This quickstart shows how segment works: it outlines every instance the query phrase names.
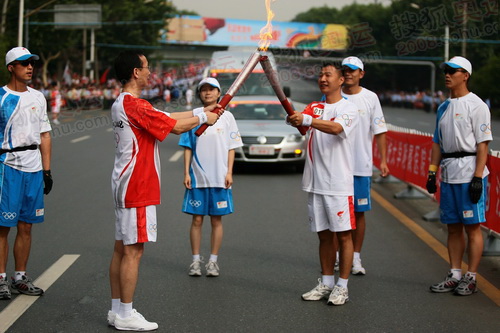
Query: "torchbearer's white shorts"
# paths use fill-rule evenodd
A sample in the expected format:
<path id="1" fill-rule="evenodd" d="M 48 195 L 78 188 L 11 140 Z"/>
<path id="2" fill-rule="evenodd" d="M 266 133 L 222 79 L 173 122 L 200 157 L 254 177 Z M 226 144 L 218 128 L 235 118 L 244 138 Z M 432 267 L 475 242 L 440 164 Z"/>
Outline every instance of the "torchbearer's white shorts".
<path id="1" fill-rule="evenodd" d="M 156 242 L 157 234 L 157 229 L 156 206 L 152 205 L 152 206 L 139 207 L 135 208 L 115 208 L 115 214 L 116 218 L 115 225 L 115 240 L 121 240 L 125 246 L 138 243 L 152 242 Z"/>
<path id="2" fill-rule="evenodd" d="M 308 212 L 311 231 L 316 232 L 327 230 L 334 232 L 341 232 L 356 229 L 355 215 L 354 210 L 354 200 L 353 196 L 336 196 L 324 195 L 313 193 L 309 193 L 308 202 Z"/>

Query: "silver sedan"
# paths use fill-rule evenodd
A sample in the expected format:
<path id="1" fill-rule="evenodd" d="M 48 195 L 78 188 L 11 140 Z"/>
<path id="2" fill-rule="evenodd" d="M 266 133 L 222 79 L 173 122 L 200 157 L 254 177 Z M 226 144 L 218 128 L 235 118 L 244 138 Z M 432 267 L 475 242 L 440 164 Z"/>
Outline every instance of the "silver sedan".
<path id="1" fill-rule="evenodd" d="M 296 128 L 290 126 L 285 123 L 286 113 L 278 99 L 274 96 L 265 96 L 257 95 L 255 96 L 235 96 L 226 107 L 234 116 L 237 122 L 243 143 L 243 147 L 236 149 L 235 159 L 237 162 L 254 163 L 288 163 L 297 165 L 300 169 L 304 165 L 307 141 L 305 136 L 301 135 Z M 302 111 L 305 105 L 301 103 L 291 103 L 297 111 Z"/>

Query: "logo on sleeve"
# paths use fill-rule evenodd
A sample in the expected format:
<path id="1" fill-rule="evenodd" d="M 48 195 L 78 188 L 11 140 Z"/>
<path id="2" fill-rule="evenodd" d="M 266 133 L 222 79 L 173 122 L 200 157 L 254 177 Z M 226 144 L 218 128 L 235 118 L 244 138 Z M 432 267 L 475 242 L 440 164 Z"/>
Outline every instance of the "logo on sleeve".
<path id="1" fill-rule="evenodd" d="M 488 135 L 491 134 L 491 128 L 490 124 L 481 124 L 480 129 L 483 133 L 488 134 Z"/>

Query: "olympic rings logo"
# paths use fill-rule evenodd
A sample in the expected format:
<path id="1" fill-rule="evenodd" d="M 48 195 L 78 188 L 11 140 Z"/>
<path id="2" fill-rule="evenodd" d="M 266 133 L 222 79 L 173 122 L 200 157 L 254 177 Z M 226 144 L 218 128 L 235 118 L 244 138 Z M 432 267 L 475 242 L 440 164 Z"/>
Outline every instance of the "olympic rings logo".
<path id="1" fill-rule="evenodd" d="M 201 206 L 202 205 L 201 201 L 197 200 L 190 200 L 189 203 L 192 207 L 196 207 L 196 208 Z"/>
<path id="2" fill-rule="evenodd" d="M 237 140 L 237 141 L 241 140 L 241 136 L 239 132 L 238 131 L 236 132 L 231 132 L 230 134 L 230 138 L 233 140 Z"/>
<path id="3" fill-rule="evenodd" d="M 375 118 L 374 119 L 374 124 L 381 127 L 385 125 L 385 118 L 383 117 L 377 117 Z"/>
<path id="4" fill-rule="evenodd" d="M 480 126 L 480 130 L 484 133 L 487 134 L 491 134 L 491 128 L 490 124 L 483 124 Z"/>
<path id="5" fill-rule="evenodd" d="M 350 119 L 348 114 L 342 114 L 341 118 L 343 119 L 346 126 L 349 127 L 352 125 L 352 121 L 354 120 Z"/>
<path id="6" fill-rule="evenodd" d="M 17 213 L 13 212 L 2 212 L 3 219 L 4 218 L 9 220 L 13 220 L 17 217 Z"/>

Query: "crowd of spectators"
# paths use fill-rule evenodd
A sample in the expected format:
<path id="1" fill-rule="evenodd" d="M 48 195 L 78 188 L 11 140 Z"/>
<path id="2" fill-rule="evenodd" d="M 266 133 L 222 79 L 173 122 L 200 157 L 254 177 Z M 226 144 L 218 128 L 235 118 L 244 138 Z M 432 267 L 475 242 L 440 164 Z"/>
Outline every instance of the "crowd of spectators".
<path id="1" fill-rule="evenodd" d="M 447 99 L 447 95 L 441 91 L 437 91 L 433 94 L 428 91 L 417 91 L 413 92 L 397 91 L 386 91 L 378 93 L 378 95 L 382 106 L 389 106 L 410 109 L 421 109 L 427 111 L 427 112 L 436 111 L 438 106 Z"/>
<path id="2" fill-rule="evenodd" d="M 62 79 L 52 78 L 45 87 L 40 76 L 33 80 L 32 86 L 43 93 L 47 99 L 50 106 L 51 86 L 52 83 L 56 81 L 63 100 L 62 110 L 89 110 L 110 109 L 112 104 L 120 93 L 122 87 L 117 80 L 108 76 L 109 70 L 106 75 L 102 75 L 100 79 L 92 81 L 87 77 L 74 73 L 68 77 Z M 149 80 L 149 88 L 143 91 L 141 97 L 155 104 L 159 102 L 163 104 L 179 100 L 185 97 L 186 92 L 202 79 L 205 63 L 196 64 L 192 63 L 182 67 L 174 68 L 169 68 L 165 70 L 152 68 Z"/>

